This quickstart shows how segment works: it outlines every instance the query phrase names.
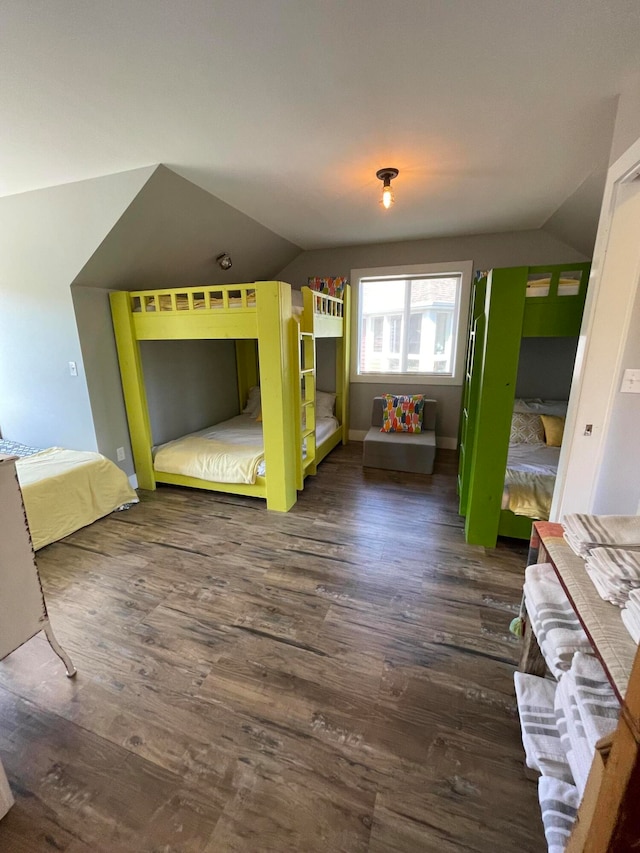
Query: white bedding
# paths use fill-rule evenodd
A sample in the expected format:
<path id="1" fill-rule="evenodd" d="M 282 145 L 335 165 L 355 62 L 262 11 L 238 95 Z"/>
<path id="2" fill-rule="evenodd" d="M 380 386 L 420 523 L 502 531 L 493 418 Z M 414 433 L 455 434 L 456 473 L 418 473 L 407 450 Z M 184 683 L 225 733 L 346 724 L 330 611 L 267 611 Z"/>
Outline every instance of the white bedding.
<path id="1" fill-rule="evenodd" d="M 507 464 L 502 502 L 502 509 L 508 509 L 516 514 L 538 519 L 548 519 L 558 466 L 560 448 L 541 444 L 519 444 L 509 444 Z"/>
<path id="2" fill-rule="evenodd" d="M 228 420 L 154 448 L 154 466 L 157 471 L 195 477 L 213 482 L 254 484 L 257 477 L 264 477 L 266 473 L 262 427 L 262 423 L 247 415 L 242 414 Z M 319 418 L 316 425 L 316 443 L 320 444 L 339 428 L 337 418 Z M 207 442 L 210 442 L 210 452 L 207 454 Z"/>

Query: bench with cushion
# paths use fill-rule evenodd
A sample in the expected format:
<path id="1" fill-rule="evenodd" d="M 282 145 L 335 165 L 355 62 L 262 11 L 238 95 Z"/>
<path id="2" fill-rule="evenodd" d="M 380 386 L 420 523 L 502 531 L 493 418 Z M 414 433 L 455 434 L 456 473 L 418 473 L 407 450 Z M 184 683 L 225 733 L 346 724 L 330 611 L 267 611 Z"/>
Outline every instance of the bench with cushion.
<path id="1" fill-rule="evenodd" d="M 422 427 L 421 433 L 397 432 L 381 432 L 383 420 L 383 397 L 375 397 L 373 401 L 371 423 L 372 425 L 364 439 L 363 466 L 415 473 L 432 474 L 436 448 L 435 424 L 436 420 L 436 400 L 424 400 Z"/>

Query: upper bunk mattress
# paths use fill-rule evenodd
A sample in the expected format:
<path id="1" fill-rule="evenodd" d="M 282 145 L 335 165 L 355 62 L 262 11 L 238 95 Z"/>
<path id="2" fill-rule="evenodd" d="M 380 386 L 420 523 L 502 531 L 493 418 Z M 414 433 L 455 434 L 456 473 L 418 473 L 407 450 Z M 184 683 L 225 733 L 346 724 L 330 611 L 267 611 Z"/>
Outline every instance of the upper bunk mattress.
<path id="1" fill-rule="evenodd" d="M 223 422 L 159 446 L 154 455 L 154 469 L 159 472 L 187 476 L 212 482 L 229 483 L 255 484 L 256 478 L 266 476 L 262 424 L 248 415 L 242 414 Z M 318 445 L 339 428 L 337 418 L 319 418 L 316 425 L 316 441 Z"/>
<path id="2" fill-rule="evenodd" d="M 509 447 L 502 504 L 502 508 L 533 519 L 548 519 L 549 515 L 557 471 L 560 451 L 560 447 L 552 447 L 545 444 L 535 444 L 511 443 Z"/>

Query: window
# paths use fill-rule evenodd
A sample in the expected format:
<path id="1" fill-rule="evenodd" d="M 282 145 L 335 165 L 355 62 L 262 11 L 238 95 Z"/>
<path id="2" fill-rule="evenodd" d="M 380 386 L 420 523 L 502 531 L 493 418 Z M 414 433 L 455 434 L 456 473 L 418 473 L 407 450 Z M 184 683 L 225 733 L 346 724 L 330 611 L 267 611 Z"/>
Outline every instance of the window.
<path id="1" fill-rule="evenodd" d="M 425 384 L 461 384 L 463 359 L 472 267 L 471 261 L 446 265 L 415 266 L 352 271 L 355 302 L 353 313 L 355 329 L 359 330 L 359 335 L 354 335 L 352 369 L 352 381 L 379 382 L 391 375 L 408 384 L 422 377 Z"/>
<path id="2" fill-rule="evenodd" d="M 382 352 L 383 346 L 384 317 L 375 317 L 373 320 L 373 351 L 377 353 Z"/>

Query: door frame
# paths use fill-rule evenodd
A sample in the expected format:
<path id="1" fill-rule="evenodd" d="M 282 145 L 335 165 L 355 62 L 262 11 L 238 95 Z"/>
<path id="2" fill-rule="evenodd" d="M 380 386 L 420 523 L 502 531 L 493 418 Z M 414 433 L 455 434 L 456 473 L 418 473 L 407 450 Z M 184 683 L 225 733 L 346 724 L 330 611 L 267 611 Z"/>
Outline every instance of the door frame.
<path id="1" fill-rule="evenodd" d="M 622 249 L 615 241 L 616 226 L 621 220 L 621 200 L 629 184 L 640 176 L 640 138 L 608 169 L 595 246 L 588 291 L 578 345 L 563 441 L 550 517 L 551 521 L 560 521 L 567 512 L 591 512 L 595 501 L 599 473 L 603 460 L 615 396 L 618 392 L 619 378 L 640 271 L 640 238 Z M 592 425 L 591 435 L 584 434 L 587 423 Z"/>

